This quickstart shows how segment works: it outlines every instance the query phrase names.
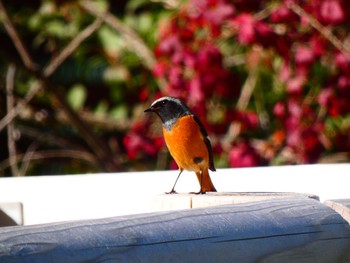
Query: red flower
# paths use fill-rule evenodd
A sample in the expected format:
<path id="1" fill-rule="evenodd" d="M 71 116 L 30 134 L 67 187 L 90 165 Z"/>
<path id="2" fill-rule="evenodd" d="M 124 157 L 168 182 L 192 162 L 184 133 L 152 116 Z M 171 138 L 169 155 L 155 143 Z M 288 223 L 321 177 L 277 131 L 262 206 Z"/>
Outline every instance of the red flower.
<path id="1" fill-rule="evenodd" d="M 320 14 L 321 18 L 325 23 L 330 24 L 337 24 L 342 23 L 345 19 L 345 17 L 342 6 L 338 0 L 324 0 L 321 4 L 320 10 Z"/>
<path id="2" fill-rule="evenodd" d="M 204 101 L 205 97 L 202 89 L 202 85 L 199 77 L 195 77 L 190 80 L 189 87 L 189 95 L 188 100 L 190 104 L 195 102 L 199 103 Z"/>
<path id="3" fill-rule="evenodd" d="M 297 48 L 295 55 L 295 62 L 297 66 L 309 67 L 314 60 L 315 58 L 313 51 L 311 48 L 305 45 L 299 45 Z"/>
<path id="4" fill-rule="evenodd" d="M 291 94 L 301 94 L 303 86 L 305 82 L 305 78 L 302 76 L 295 76 L 297 77 L 290 78 L 287 82 L 287 92 Z"/>
<path id="5" fill-rule="evenodd" d="M 168 67 L 166 62 L 164 61 L 159 61 L 154 65 L 153 70 L 153 72 L 154 76 L 159 77 L 161 77 L 165 75 L 167 71 Z"/>
<path id="6" fill-rule="evenodd" d="M 229 17 L 233 15 L 235 10 L 233 5 L 225 3 L 225 1 L 211 1 L 211 8 L 205 9 L 208 11 L 203 12 L 203 16 L 205 20 L 214 25 L 219 25 L 225 22 Z"/>
<path id="7" fill-rule="evenodd" d="M 288 8 L 284 5 L 281 5 L 274 10 L 270 16 L 270 20 L 275 23 L 289 23 L 293 22 L 293 24 L 298 17 Z"/>
<path id="8" fill-rule="evenodd" d="M 169 55 L 173 53 L 174 51 L 178 50 L 181 46 L 181 45 L 177 36 L 178 35 L 173 35 L 169 34 L 165 37 L 164 37 L 155 50 L 155 54 L 157 57 L 165 55 Z"/>
<path id="9" fill-rule="evenodd" d="M 249 129 L 254 129 L 258 127 L 259 122 L 258 117 L 256 113 L 252 111 L 249 111 L 241 112 L 238 111 L 235 113 L 234 120 L 238 121 L 242 124 L 244 128 Z"/>
<path id="10" fill-rule="evenodd" d="M 146 154 L 151 156 L 156 154 L 158 149 L 157 150 L 155 146 L 150 139 L 146 138 L 143 136 L 139 134 L 135 133 L 130 133 L 125 136 L 123 140 L 123 143 L 126 148 L 128 157 L 130 159 L 136 159 L 139 155 L 141 153 Z"/>
<path id="11" fill-rule="evenodd" d="M 261 163 L 259 155 L 257 153 L 254 148 L 250 146 L 250 144 L 246 141 L 241 141 L 234 145 L 229 153 L 229 163 L 231 167 L 250 167 L 257 166 Z"/>
<path id="12" fill-rule="evenodd" d="M 323 126 L 315 124 L 308 129 L 305 130 L 302 135 L 304 144 L 304 156 L 303 161 L 306 163 L 312 163 L 317 162 L 324 148 L 321 142 L 319 134 L 323 131 Z"/>
<path id="13" fill-rule="evenodd" d="M 275 104 L 273 111 L 274 115 L 279 118 L 282 119 L 286 117 L 286 109 L 285 105 L 281 102 L 279 102 Z"/>
<path id="14" fill-rule="evenodd" d="M 331 88 L 326 88 L 322 89 L 318 96 L 318 100 L 317 98 L 319 104 L 324 107 L 329 107 L 330 103 L 334 96 L 334 90 L 330 87 Z"/>
<path id="15" fill-rule="evenodd" d="M 131 130 L 123 139 L 123 144 L 125 147 L 127 155 L 130 160 L 136 159 L 138 157 L 143 154 L 147 155 L 152 156 L 156 155 L 159 149 L 164 145 L 164 141 L 162 137 L 158 137 L 152 138 L 145 132 L 150 124 L 147 122 L 139 122 L 134 125 Z"/>
<path id="16" fill-rule="evenodd" d="M 336 135 L 335 142 L 336 146 L 339 150 L 340 151 L 346 152 L 350 152 L 350 135 L 349 137 L 350 132 L 350 128 L 348 128 L 346 129 L 340 133 Z"/>
<path id="17" fill-rule="evenodd" d="M 338 52 L 335 56 L 335 64 L 345 73 L 350 74 L 350 58 L 342 53 L 340 52 Z"/>
<path id="18" fill-rule="evenodd" d="M 255 24 L 253 16 L 247 13 L 243 13 L 239 15 L 236 18 L 231 21 L 231 26 L 233 30 L 234 31 L 238 32 L 238 41 L 242 44 L 250 44 L 254 42 L 255 38 L 255 33 L 254 24 Z"/>

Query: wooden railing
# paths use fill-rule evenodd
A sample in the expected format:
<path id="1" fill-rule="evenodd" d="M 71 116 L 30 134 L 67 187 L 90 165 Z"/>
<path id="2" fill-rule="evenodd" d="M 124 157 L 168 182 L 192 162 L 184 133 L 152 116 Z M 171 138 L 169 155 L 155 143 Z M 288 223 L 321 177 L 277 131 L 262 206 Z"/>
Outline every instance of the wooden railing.
<path id="1" fill-rule="evenodd" d="M 124 216 L 112 218 L 54 223 L 41 225 L 8 227 L 0 228 L 0 262 L 7 263 L 16 262 L 202 262 L 350 262 L 350 225 L 336 211 L 316 200 L 301 196 L 268 199 L 262 201 L 220 206 Z"/>

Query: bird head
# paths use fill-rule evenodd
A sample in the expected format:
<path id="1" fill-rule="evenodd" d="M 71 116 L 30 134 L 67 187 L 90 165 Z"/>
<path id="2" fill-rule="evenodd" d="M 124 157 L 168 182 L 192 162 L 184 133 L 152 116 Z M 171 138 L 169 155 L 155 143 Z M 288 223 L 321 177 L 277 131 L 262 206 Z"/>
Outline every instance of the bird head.
<path id="1" fill-rule="evenodd" d="M 152 103 L 150 108 L 147 109 L 143 112 L 154 112 L 159 116 L 162 121 L 163 125 L 167 128 L 171 127 L 177 120 L 179 118 L 187 115 L 192 114 L 192 113 L 186 105 L 185 103 L 184 103 L 179 99 L 171 97 L 163 97 L 156 100 Z"/>

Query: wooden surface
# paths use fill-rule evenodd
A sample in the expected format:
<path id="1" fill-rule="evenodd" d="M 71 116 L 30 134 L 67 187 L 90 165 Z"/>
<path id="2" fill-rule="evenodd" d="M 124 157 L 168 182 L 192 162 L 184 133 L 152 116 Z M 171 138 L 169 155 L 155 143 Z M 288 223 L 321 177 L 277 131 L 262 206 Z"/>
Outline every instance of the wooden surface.
<path id="1" fill-rule="evenodd" d="M 17 225 L 15 221 L 8 215 L 2 210 L 0 208 L 0 227 L 9 226 L 13 226 Z"/>
<path id="2" fill-rule="evenodd" d="M 152 212 L 157 212 L 154 208 L 154 198 L 171 189 L 178 174 L 177 170 L 168 171 L 130 172 L 123 173 L 62 175 L 58 176 L 30 176 L 10 178 L 0 178 L 0 202 L 19 202 L 23 204 L 23 224 L 28 225 L 62 221 L 91 219 Z M 349 164 L 272 166 L 262 167 L 223 169 L 218 169 L 210 175 L 218 192 L 287 192 L 310 193 L 317 195 L 321 201 L 346 198 L 350 198 L 349 183 L 350 168 Z M 198 180 L 193 172 L 184 171 L 176 187 L 177 192 L 186 193 L 199 190 Z"/>
<path id="3" fill-rule="evenodd" d="M 333 209 L 338 213 L 350 224 L 350 199 L 338 199 L 334 200 L 327 200 L 326 199 L 325 204 Z"/>
<path id="4" fill-rule="evenodd" d="M 224 193 L 220 192 L 209 192 L 203 195 L 193 194 L 166 194 L 158 195 L 153 201 L 153 209 L 155 210 L 162 211 L 193 208 L 198 208 L 221 205 L 230 204 L 238 204 L 250 202 L 254 202 L 266 200 L 275 198 L 298 197 L 305 197 L 314 199 L 319 200 L 318 196 L 311 194 L 292 193 L 282 192 L 228 192 Z"/>
<path id="5" fill-rule="evenodd" d="M 12 202 L 10 203 L 0 203 L 0 226 L 7 226 L 22 225 L 23 223 L 23 205 L 20 203 L 16 202 Z"/>
<path id="6" fill-rule="evenodd" d="M 315 200 L 301 197 L 271 199 L 259 202 L 166 212 L 161 212 L 104 219 L 71 222 L 41 225 L 9 227 L 0 228 L 0 262 L 7 263 L 16 262 L 202 262 L 342 262 L 350 262 L 350 226 L 343 218 L 332 209 Z"/>

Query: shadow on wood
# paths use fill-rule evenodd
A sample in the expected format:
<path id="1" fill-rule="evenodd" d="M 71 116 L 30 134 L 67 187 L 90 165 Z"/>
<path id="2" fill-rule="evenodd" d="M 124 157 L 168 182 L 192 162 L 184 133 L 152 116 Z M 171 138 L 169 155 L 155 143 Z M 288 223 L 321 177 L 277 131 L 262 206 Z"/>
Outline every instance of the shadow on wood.
<path id="1" fill-rule="evenodd" d="M 163 211 L 183 209 L 194 208 L 199 208 L 229 204 L 238 204 L 242 203 L 262 201 L 274 198 L 289 198 L 300 197 L 311 198 L 316 200 L 320 200 L 318 196 L 313 194 L 308 194 L 285 192 L 209 192 L 204 195 L 192 194 L 185 194 L 181 193 L 175 194 L 164 194 L 156 196 L 153 201 L 153 208 L 157 211 Z"/>
<path id="2" fill-rule="evenodd" d="M 0 202 L 0 227 L 22 225 L 24 220 L 23 219 L 23 207 L 22 203 L 17 202 L 3 203 Z"/>
<path id="3" fill-rule="evenodd" d="M 334 200 L 327 200 L 326 199 L 325 204 L 333 209 L 338 213 L 350 224 L 350 199 L 338 199 Z"/>
<path id="4" fill-rule="evenodd" d="M 350 226 L 342 217 L 333 210 L 315 200 L 300 197 L 290 198 L 273 199 L 260 202 L 232 205 L 228 205 L 196 209 L 125 216 L 113 218 L 28 226 L 21 226 L 0 228 L 0 262 L 147 262 L 286 262 L 350 262 Z"/>
<path id="5" fill-rule="evenodd" d="M 9 226 L 14 226 L 18 224 L 9 216 L 3 211 L 0 208 L 0 227 Z"/>

